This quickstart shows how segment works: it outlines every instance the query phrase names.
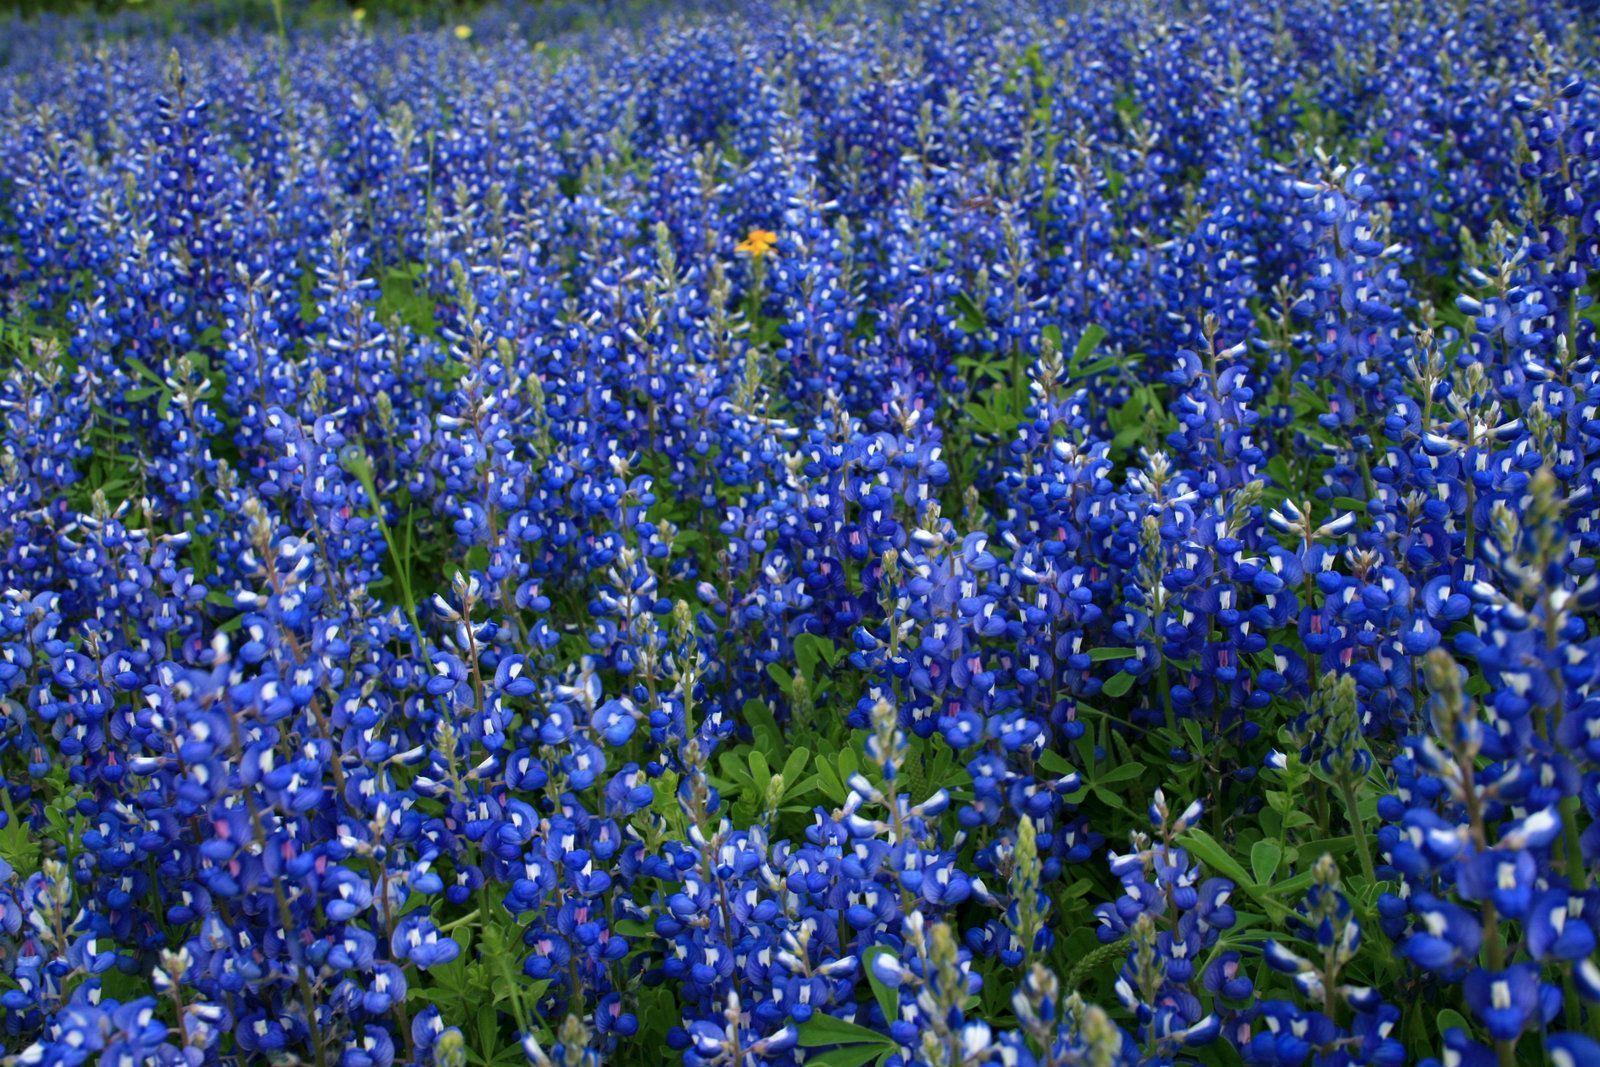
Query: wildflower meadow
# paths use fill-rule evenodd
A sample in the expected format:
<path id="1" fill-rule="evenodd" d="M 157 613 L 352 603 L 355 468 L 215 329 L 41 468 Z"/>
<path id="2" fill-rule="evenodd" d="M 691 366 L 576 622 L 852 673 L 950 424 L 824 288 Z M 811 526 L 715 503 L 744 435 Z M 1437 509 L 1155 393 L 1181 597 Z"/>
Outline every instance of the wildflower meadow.
<path id="1" fill-rule="evenodd" d="M 1600 26 L 1583 0 L 1036 0 L 333 4 L 154 0 L 5 15 L 0 23 L 0 1065 L 931 1067 L 1598 1067 L 1600 1044 Z"/>

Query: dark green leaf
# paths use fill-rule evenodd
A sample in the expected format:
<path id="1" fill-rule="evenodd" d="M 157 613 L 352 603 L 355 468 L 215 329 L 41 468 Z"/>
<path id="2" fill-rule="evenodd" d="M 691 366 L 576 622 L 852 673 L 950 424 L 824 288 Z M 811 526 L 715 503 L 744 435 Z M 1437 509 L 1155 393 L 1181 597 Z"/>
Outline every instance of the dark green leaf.
<path id="1" fill-rule="evenodd" d="M 1104 683 L 1102 691 L 1108 696 L 1115 698 L 1124 695 L 1131 689 L 1134 679 L 1132 674 L 1120 672 Z"/>
<path id="2" fill-rule="evenodd" d="M 1095 784 L 1104 786 L 1132 780 L 1138 778 L 1144 773 L 1145 768 L 1142 764 L 1134 762 L 1116 766 L 1104 773 L 1095 777 Z"/>
<path id="3" fill-rule="evenodd" d="M 881 1047 L 894 1045 L 892 1039 L 878 1032 L 824 1013 L 817 1013 L 799 1028 L 799 1043 L 801 1047 L 812 1048 L 845 1045 L 871 1044 Z"/>

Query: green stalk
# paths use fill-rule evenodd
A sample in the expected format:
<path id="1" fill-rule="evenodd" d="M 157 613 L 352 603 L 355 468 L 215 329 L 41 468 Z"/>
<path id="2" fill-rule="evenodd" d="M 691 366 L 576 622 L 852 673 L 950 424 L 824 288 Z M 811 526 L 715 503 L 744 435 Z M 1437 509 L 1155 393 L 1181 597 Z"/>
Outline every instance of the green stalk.
<path id="1" fill-rule="evenodd" d="M 1357 846 L 1363 872 L 1369 882 L 1377 882 L 1375 867 L 1369 843 L 1359 811 L 1355 789 L 1349 780 L 1341 776 L 1339 783 L 1339 789 L 1346 811 L 1347 819 Z"/>
<path id="2" fill-rule="evenodd" d="M 289 60 L 290 51 L 283 5 L 283 0 L 272 0 L 277 32 L 282 44 L 283 52 L 280 64 L 279 79 L 280 95 L 287 112 L 287 98 L 290 85 Z"/>
<path id="3" fill-rule="evenodd" d="M 358 451 L 353 451 L 345 456 L 345 466 L 361 483 L 367 495 L 372 511 L 371 516 L 380 529 L 388 549 L 396 581 L 400 588 L 405 612 L 412 627 L 415 639 L 420 645 L 423 633 L 416 611 L 416 604 L 409 569 L 403 562 L 391 530 L 384 516 L 384 510 L 376 488 L 370 462 L 365 454 Z"/>

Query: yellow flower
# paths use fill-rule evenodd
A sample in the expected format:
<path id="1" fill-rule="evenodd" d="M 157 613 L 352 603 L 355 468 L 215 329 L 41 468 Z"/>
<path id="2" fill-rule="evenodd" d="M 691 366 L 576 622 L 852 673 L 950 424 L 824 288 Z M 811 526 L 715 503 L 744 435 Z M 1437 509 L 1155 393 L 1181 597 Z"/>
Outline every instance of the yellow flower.
<path id="1" fill-rule="evenodd" d="M 460 40 L 464 41 L 470 39 L 473 33 L 471 26 L 464 24 L 458 24 L 454 30 L 455 36 Z"/>
<path id="2" fill-rule="evenodd" d="M 765 255 L 774 249 L 778 239 L 777 234 L 768 230 L 758 228 L 751 230 L 745 238 L 735 246 L 735 251 L 745 253 L 757 258 Z"/>
<path id="3" fill-rule="evenodd" d="M 364 21 L 366 17 L 366 9 L 358 7 L 352 11 L 352 18 L 356 23 L 360 23 Z"/>

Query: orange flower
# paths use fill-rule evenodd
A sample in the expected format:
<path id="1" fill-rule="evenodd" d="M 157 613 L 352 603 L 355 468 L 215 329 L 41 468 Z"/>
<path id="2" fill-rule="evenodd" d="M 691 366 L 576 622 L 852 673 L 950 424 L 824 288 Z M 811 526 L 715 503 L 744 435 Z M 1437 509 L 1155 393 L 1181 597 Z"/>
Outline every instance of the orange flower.
<path id="1" fill-rule="evenodd" d="M 777 234 L 768 230 L 757 228 L 750 231 L 744 240 L 738 243 L 735 248 L 737 252 L 749 254 L 753 257 L 758 258 L 765 255 L 774 249 L 778 239 Z"/>

